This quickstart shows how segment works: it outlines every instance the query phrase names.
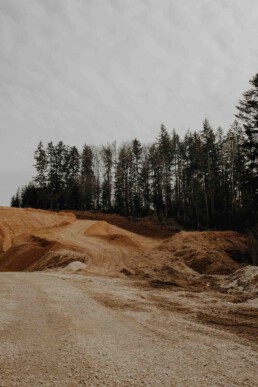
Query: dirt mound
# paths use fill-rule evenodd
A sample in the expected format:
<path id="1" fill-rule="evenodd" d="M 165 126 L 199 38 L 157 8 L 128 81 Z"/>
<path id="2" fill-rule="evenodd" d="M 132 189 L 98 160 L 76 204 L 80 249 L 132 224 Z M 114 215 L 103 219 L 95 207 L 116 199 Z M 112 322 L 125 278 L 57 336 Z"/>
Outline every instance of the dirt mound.
<path id="1" fill-rule="evenodd" d="M 51 228 L 64 226 L 71 223 L 76 219 L 74 215 L 70 213 L 55 213 L 48 211 L 39 210 L 31 209 L 24 209 L 4 207 L 0 207 L 0 253 L 8 250 L 9 248 L 17 243 L 16 239 L 21 235 L 29 235 L 34 232 L 38 230 L 45 230 Z"/>
<path id="2" fill-rule="evenodd" d="M 122 246 L 131 247 L 136 249 L 140 249 L 141 245 L 138 239 L 138 244 L 136 240 L 138 238 L 134 235 L 117 227 L 107 223 L 106 221 L 98 221 L 89 227 L 85 232 L 85 236 L 90 236 L 102 238 L 112 243 Z"/>
<path id="3" fill-rule="evenodd" d="M 28 244 L 27 242 L 21 244 L 10 247 L 0 258 L 0 271 L 22 271 L 27 269 L 31 265 L 37 262 L 45 253 L 45 249 L 36 243 L 32 242 Z"/>
<path id="4" fill-rule="evenodd" d="M 34 235 L 29 236 L 27 235 L 23 237 L 22 241 L 12 246 L 0 256 L 0 271 L 27 271 L 42 270 L 54 267 L 63 267 L 76 259 L 82 261 L 86 260 L 84 251 L 77 249 L 72 245 L 66 244 L 65 246 L 54 239 L 47 239 Z"/>
<path id="5" fill-rule="evenodd" d="M 158 242 L 132 233 L 109 224 L 104 221 L 76 220 L 75 215 L 32 210 L 4 208 L 0 210 L 1 215 L 1 243 L 5 246 L 0 255 L 0 271 L 40 270 L 63 267 L 73 261 L 87 262 L 87 270 L 97 274 L 117 275 L 121 270 L 141 265 L 141 261 L 137 263 L 139 259 L 139 251 L 144 251 L 156 246 Z"/>
<path id="6" fill-rule="evenodd" d="M 141 245 L 131 238 L 126 235 L 116 234 L 112 234 L 109 238 L 110 243 L 117 245 L 130 247 L 136 249 L 141 249 Z"/>
<path id="7" fill-rule="evenodd" d="M 153 249 L 145 252 L 144 256 L 148 263 L 147 267 L 142 267 L 138 272 L 142 278 L 146 278 L 153 286 L 177 286 L 199 291 L 215 286 L 215 277 L 209 278 L 210 275 L 229 275 L 243 266 L 240 262 L 248 261 L 248 253 L 247 240 L 246 236 L 233 231 L 223 232 L 211 232 L 179 232 L 170 238 L 165 240 Z"/>
<path id="8" fill-rule="evenodd" d="M 77 220 L 74 215 L 67 213 L 54 213 L 46 211 L 0 208 L 0 239 L 2 250 L 0 254 L 0 271 L 17 271 L 24 270 L 28 271 L 63 268 L 76 260 L 86 265 L 83 270 L 88 273 L 103 275 L 122 275 L 131 276 L 149 281 L 152 286 L 169 286 L 200 289 L 200 291 L 208 286 L 208 275 L 217 274 L 229 275 L 242 267 L 240 262 L 248 262 L 248 251 L 246 237 L 235 232 L 180 232 L 160 243 L 160 239 L 149 238 L 118 227 L 103 220 Z"/>
<path id="9" fill-rule="evenodd" d="M 31 270 L 39 265 L 39 262 L 49 259 L 49 256 L 55 251 L 61 250 L 62 246 L 57 239 L 51 237 L 58 229 L 63 228 L 77 220 L 72 213 L 56 213 L 48 211 L 29 209 L 21 209 L 4 207 L 0 207 L 0 271 L 14 271 Z M 55 264 L 59 263 L 60 258 L 58 258 Z"/>
<path id="10" fill-rule="evenodd" d="M 167 221 L 162 223 L 157 219 L 147 217 L 145 218 L 127 217 L 116 214 L 112 214 L 98 213 L 87 211 L 71 211 L 80 220 L 86 220 L 105 221 L 110 224 L 136 234 L 157 239 L 162 239 L 170 237 L 178 230 L 180 229 L 180 225 L 173 219 Z"/>
<path id="11" fill-rule="evenodd" d="M 86 230 L 85 234 L 89 236 L 107 236 L 111 235 L 111 225 L 110 225 L 105 221 L 99 221 L 97 222 L 96 222 L 92 225 Z"/>
<path id="12" fill-rule="evenodd" d="M 247 266 L 245 267 L 240 269 L 220 281 L 220 286 L 224 289 L 226 289 L 231 292 L 247 291 L 251 291 L 252 293 L 256 293 L 258 296 L 258 267 L 256 266 Z"/>
<path id="13" fill-rule="evenodd" d="M 218 232 L 211 231 L 209 232 L 181 232 L 175 235 L 171 238 L 164 241 L 158 246 L 157 251 L 169 253 L 171 260 L 175 259 L 179 259 L 195 271 L 202 274 L 229 274 L 240 268 L 240 262 L 248 262 L 249 256 L 247 242 L 247 238 L 243 235 L 233 231 L 225 232 L 224 231 Z"/>

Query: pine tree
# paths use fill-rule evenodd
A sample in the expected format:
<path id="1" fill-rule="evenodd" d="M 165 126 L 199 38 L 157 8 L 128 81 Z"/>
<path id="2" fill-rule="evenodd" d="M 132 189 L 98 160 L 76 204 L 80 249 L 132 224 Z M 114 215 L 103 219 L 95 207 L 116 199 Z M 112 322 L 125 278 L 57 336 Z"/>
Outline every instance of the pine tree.
<path id="1" fill-rule="evenodd" d="M 246 185 L 249 192 L 251 202 L 254 210 L 258 211 L 258 73 L 248 82 L 251 84 L 252 88 L 247 91 L 243 94 L 243 99 L 239 101 L 237 108 L 239 112 L 235 116 L 242 122 L 245 133 L 245 140 L 243 144 L 244 153 L 246 160 L 247 164 L 246 175 Z"/>
<path id="2" fill-rule="evenodd" d="M 50 192 L 50 201 L 51 209 L 60 209 L 64 207 L 64 194 L 63 190 L 65 186 L 65 164 L 66 166 L 65 157 L 67 152 L 67 148 L 61 140 L 55 147 L 52 142 L 48 143 L 47 149 L 48 165 L 48 170 L 47 179 Z"/>
<path id="3" fill-rule="evenodd" d="M 121 214 L 126 215 L 131 215 L 133 211 L 133 193 L 135 190 L 135 182 L 132 181 L 132 172 L 133 158 L 132 149 L 130 144 L 123 144 L 120 149 L 118 155 L 118 159 L 116 164 L 115 179 L 115 204 L 116 208 Z"/>
<path id="4" fill-rule="evenodd" d="M 105 146 L 102 146 L 101 152 L 101 156 L 103 165 L 103 172 L 102 193 L 102 206 L 104 211 L 110 211 L 112 208 L 112 169 L 113 165 L 114 147 L 109 144 Z"/>
<path id="5" fill-rule="evenodd" d="M 40 141 L 38 145 L 37 149 L 34 154 L 35 164 L 34 166 L 37 172 L 37 174 L 33 179 L 39 189 L 38 192 L 39 192 L 39 196 L 38 201 L 39 201 L 39 205 L 42 209 L 47 208 L 48 204 L 47 181 L 47 173 L 48 163 L 47 154 L 44 148 L 42 141 Z"/>
<path id="6" fill-rule="evenodd" d="M 78 181 L 79 174 L 80 168 L 80 155 L 78 150 L 77 147 L 73 146 L 71 147 L 65 147 L 64 150 L 64 158 L 63 162 L 64 178 L 65 186 L 67 187 L 73 184 Z"/>
<path id="7" fill-rule="evenodd" d="M 140 184 L 141 168 L 141 164 L 142 146 L 140 142 L 136 139 L 134 139 L 132 143 L 132 163 L 130 181 L 131 185 L 132 197 L 132 214 L 137 217 L 141 216 L 142 212 L 142 197 Z"/>
<path id="8" fill-rule="evenodd" d="M 239 214 L 241 210 L 245 205 L 244 201 L 245 199 L 244 187 L 245 173 L 245 161 L 242 152 L 242 148 L 244 141 L 244 135 L 243 130 L 239 123 L 235 120 L 231 126 L 228 132 L 225 137 L 223 145 L 223 150 L 225 169 L 223 176 L 225 198 L 224 205 L 225 207 L 224 212 L 231 220 L 231 224 L 233 224 L 233 219 L 235 222 L 235 217 Z"/>
<path id="9" fill-rule="evenodd" d="M 141 192 L 142 210 L 142 215 L 145 216 L 150 215 L 151 211 L 151 165 L 149 157 L 149 148 L 148 146 L 144 146 L 142 147 L 141 158 L 141 167 L 139 179 L 140 188 Z"/>
<path id="10" fill-rule="evenodd" d="M 169 211 L 171 208 L 171 169 L 173 157 L 171 144 L 171 140 L 166 128 L 162 123 L 158 139 L 159 162 L 161 170 L 162 190 L 162 200 L 164 204 L 164 213 L 165 217 L 168 217 Z"/>
<path id="11" fill-rule="evenodd" d="M 203 123 L 203 130 L 201 131 L 202 149 L 202 165 L 203 175 L 202 182 L 205 202 L 206 212 L 206 225 L 208 229 L 213 224 L 216 208 L 216 189 L 218 185 L 219 173 L 219 162 L 218 151 L 215 134 L 213 129 L 206 118 Z"/>
<path id="12" fill-rule="evenodd" d="M 37 149 L 34 154 L 34 158 L 36 162 L 37 163 L 33 166 L 36 168 L 37 173 L 38 173 L 36 177 L 34 177 L 34 181 L 38 184 L 39 188 L 45 188 L 47 183 L 47 177 L 46 177 L 48 161 L 47 160 L 47 155 L 42 142 L 41 140 L 38 145 Z"/>
<path id="13" fill-rule="evenodd" d="M 158 145 L 159 144 L 155 143 L 150 146 L 149 151 L 148 157 L 150 168 L 150 177 L 151 199 L 151 203 L 155 213 L 159 216 L 163 216 L 164 212 L 163 191 L 162 168 L 161 156 Z"/>
<path id="14" fill-rule="evenodd" d="M 92 149 L 93 157 L 93 170 L 94 182 L 93 201 L 93 209 L 100 211 L 101 211 L 101 152 L 99 147 L 96 147 L 92 146 L 91 149 Z"/>
<path id="15" fill-rule="evenodd" d="M 74 146 L 70 147 L 66 146 L 64 149 L 64 163 L 63 167 L 64 171 L 64 181 L 63 194 L 65 200 L 63 204 L 65 208 L 77 210 L 80 209 L 80 203 L 81 199 L 80 194 L 79 175 L 80 167 L 80 155 L 78 149 Z"/>
<path id="16" fill-rule="evenodd" d="M 186 160 L 186 156 L 184 142 L 180 140 L 179 135 L 173 129 L 171 140 L 171 153 L 172 157 L 171 172 L 171 195 L 172 193 L 171 204 L 172 208 L 171 215 L 179 217 L 185 219 L 186 215 L 186 196 L 188 185 L 183 188 L 184 182 L 184 172 Z"/>
<path id="17" fill-rule="evenodd" d="M 30 207 L 33 208 L 40 208 L 40 205 L 38 201 L 38 190 L 39 190 L 33 182 L 30 182 L 29 184 L 23 187 L 22 187 L 20 196 L 21 198 L 21 207 L 26 208 Z"/>
<path id="18" fill-rule="evenodd" d="M 203 165 L 203 147 L 200 134 L 196 132 L 192 133 L 188 130 L 181 145 L 181 163 L 182 187 L 181 204 L 180 208 L 183 209 L 183 217 L 178 218 L 185 224 L 192 227 L 200 227 L 206 218 L 202 215 L 204 210 L 206 215 L 206 208 L 203 193 L 203 180 L 204 176 Z"/>
<path id="19" fill-rule="evenodd" d="M 12 207 L 16 207 L 18 208 L 22 206 L 22 202 L 20 190 L 18 187 L 16 194 L 11 197 L 11 201 L 10 206 Z"/>
<path id="20" fill-rule="evenodd" d="M 88 210 L 93 209 L 94 205 L 93 200 L 94 202 L 94 197 L 95 183 L 93 167 L 93 152 L 90 146 L 89 146 L 85 144 L 83 148 L 82 154 L 81 173 L 81 183 L 82 191 L 83 209 L 84 209 Z"/>

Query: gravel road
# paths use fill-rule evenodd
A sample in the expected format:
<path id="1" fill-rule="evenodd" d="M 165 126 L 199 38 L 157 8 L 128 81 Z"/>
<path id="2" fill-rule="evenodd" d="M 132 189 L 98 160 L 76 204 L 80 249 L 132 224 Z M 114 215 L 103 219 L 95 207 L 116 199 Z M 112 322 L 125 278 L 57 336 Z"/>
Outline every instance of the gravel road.
<path id="1" fill-rule="evenodd" d="M 45 272 L 33 273 L 0 273 L 0 386 L 145 386 L 258 386 L 258 348 L 257 341 L 249 340 L 229 331 L 217 329 L 194 319 L 198 295 L 191 295 L 177 292 L 146 288 L 133 285 L 130 280 Z M 214 299 L 210 298 L 203 303 L 215 304 Z"/>

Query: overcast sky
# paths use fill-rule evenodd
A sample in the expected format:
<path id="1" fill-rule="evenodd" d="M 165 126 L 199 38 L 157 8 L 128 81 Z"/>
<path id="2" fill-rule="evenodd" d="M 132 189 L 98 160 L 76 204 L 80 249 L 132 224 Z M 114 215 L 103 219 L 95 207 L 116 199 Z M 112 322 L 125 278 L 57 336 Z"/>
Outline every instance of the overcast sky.
<path id="1" fill-rule="evenodd" d="M 258 72 L 258 0 L 51 0 L 0 0 L 0 205 L 9 205 L 11 196 L 19 185 L 26 184 L 33 175 L 33 154 L 39 141 L 48 142 L 61 140 L 70 145 L 77 145 L 81 150 L 82 144 L 103 144 L 116 140 L 120 142 L 137 138 L 143 142 L 154 141 L 163 122 L 170 131 L 174 128 L 183 135 L 187 129 L 200 130 L 206 116 L 214 127 L 222 126 L 226 130 L 234 119 L 235 106 L 244 91 L 249 88 L 248 80 Z"/>

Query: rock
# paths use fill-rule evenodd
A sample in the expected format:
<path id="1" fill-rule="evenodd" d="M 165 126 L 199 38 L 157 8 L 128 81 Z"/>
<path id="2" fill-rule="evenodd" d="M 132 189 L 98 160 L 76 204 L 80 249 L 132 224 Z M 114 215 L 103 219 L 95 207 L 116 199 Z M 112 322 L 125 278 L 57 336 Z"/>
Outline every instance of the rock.
<path id="1" fill-rule="evenodd" d="M 85 269 L 88 266 L 84 263 L 79 261 L 73 261 L 63 268 L 63 271 L 68 272 L 73 271 L 77 271 Z"/>

